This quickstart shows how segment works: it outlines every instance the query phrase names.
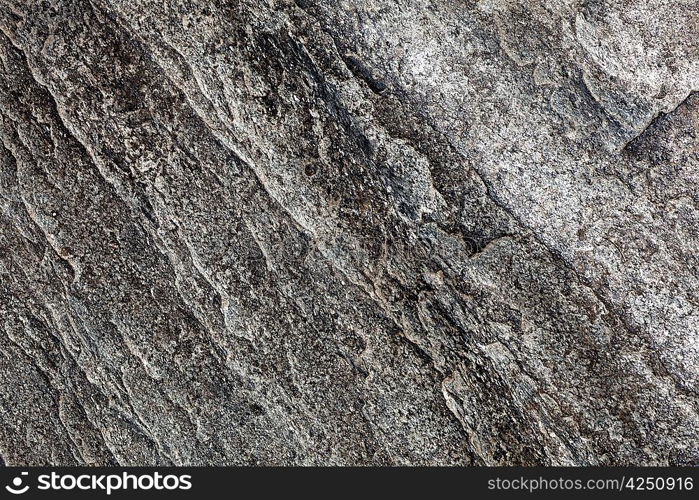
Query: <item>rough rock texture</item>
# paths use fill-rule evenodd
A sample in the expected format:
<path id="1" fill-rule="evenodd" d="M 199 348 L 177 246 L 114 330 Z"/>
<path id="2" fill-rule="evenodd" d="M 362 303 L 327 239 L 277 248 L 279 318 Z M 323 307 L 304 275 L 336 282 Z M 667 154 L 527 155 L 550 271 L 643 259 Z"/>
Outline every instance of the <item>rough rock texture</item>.
<path id="1" fill-rule="evenodd" d="M 528 464 L 699 464 L 699 93 L 699 4 L 694 0 L 393 0 L 0 0 L 0 458 L 5 464 Z"/>

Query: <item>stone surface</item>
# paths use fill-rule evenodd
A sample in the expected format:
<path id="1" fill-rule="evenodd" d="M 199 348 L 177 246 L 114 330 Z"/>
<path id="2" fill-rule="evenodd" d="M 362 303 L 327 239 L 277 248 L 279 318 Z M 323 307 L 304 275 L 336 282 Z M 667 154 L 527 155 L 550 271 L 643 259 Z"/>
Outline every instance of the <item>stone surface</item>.
<path id="1" fill-rule="evenodd" d="M 360 464 L 566 465 L 579 464 L 699 464 L 699 142 L 699 10 L 694 0 L 462 0 L 373 2 L 368 0 L 0 0 L 0 457 L 5 464 Z"/>

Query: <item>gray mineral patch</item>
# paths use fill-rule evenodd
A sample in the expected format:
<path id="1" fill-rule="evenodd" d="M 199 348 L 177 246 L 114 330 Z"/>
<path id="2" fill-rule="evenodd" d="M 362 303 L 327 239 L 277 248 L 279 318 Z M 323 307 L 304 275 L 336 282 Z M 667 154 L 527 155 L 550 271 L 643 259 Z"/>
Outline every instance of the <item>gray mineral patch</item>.
<path id="1" fill-rule="evenodd" d="M 229 464 L 698 465 L 699 454 L 699 10 L 695 0 L 461 0 L 318 0 L 0 0 L 0 463 L 11 465 L 198 465 Z"/>

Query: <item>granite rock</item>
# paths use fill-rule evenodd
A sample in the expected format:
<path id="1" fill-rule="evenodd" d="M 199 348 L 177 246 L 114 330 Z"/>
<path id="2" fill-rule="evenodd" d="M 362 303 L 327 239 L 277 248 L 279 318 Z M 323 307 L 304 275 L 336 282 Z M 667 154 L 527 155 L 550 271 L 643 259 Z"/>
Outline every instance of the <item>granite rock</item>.
<path id="1" fill-rule="evenodd" d="M 7 465 L 358 465 L 698 465 L 699 459 L 699 10 L 694 0 L 462 0 L 373 2 L 366 0 L 0 0 L 0 458 Z"/>

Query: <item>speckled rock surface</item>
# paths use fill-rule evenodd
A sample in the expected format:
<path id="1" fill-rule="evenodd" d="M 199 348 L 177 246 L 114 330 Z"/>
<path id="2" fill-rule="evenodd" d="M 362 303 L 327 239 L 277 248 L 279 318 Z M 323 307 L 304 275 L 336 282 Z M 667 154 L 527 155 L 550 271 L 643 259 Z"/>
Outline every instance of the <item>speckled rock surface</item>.
<path id="1" fill-rule="evenodd" d="M 695 465 L 699 463 L 699 50 L 699 7 L 694 0 L 461 0 L 295 0 L 0 0 L 0 458 L 7 465 L 45 464 L 180 465 L 230 464 Z"/>

